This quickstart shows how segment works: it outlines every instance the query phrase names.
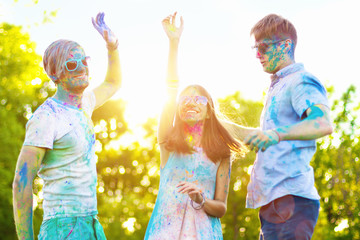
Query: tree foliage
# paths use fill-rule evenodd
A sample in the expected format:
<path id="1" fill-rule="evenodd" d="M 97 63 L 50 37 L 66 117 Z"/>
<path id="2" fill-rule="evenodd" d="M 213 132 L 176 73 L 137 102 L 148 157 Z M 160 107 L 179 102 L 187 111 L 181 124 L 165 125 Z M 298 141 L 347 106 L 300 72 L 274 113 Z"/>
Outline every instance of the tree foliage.
<path id="1" fill-rule="evenodd" d="M 48 95 L 51 90 L 47 82 L 48 81 L 40 65 L 41 57 L 35 53 L 35 43 L 31 41 L 29 35 L 22 32 L 21 27 L 16 26 L 1 22 L 0 27 L 0 125 L 0 131 L 3 135 L 0 139 L 0 174 L 1 178 L 0 183 L 0 231 L 5 239 L 14 239 L 15 226 L 13 222 L 12 205 L 12 193 L 11 189 L 17 157 L 23 141 L 24 140 L 25 126 L 27 118 Z"/>
<path id="2" fill-rule="evenodd" d="M 255 152 L 248 152 L 245 157 L 237 156 L 232 165 L 230 187 L 227 206 L 227 213 L 221 220 L 223 227 L 224 239 L 258 239 L 259 222 L 256 210 L 245 208 L 247 186 L 250 179 L 250 173 L 255 157 Z M 230 120 L 238 124 L 249 127 L 258 127 L 262 108 L 263 107 L 262 103 L 248 100 L 244 100 L 241 96 L 240 92 L 238 92 L 219 100 L 220 111 Z"/>
<path id="3" fill-rule="evenodd" d="M 318 225 L 316 229 L 316 239 L 337 239 L 341 240 L 354 239 L 360 239 L 360 188 L 359 184 L 360 168 L 360 163 L 359 159 L 360 155 L 360 130 L 359 113 L 360 105 L 356 98 L 356 90 L 354 86 L 350 86 L 340 99 L 334 101 L 331 111 L 333 113 L 334 129 L 334 133 L 318 142 L 318 149 L 314 157 L 313 165 L 315 173 L 315 181 L 321 197 L 321 210 Z"/>
<path id="4" fill-rule="evenodd" d="M 159 181 L 158 166 L 159 153 L 157 147 L 155 134 L 156 120 L 150 118 L 143 126 L 136 130 L 127 129 L 126 124 L 122 115 L 124 111 L 124 105 L 121 100 L 106 103 L 104 106 L 95 112 L 93 117 L 97 136 L 97 147 L 98 162 L 97 166 L 98 176 L 98 201 L 99 217 L 107 234 L 107 238 L 112 239 L 141 239 L 145 234 L 146 227 L 152 211 L 156 198 Z M 116 105 L 121 116 L 117 118 L 113 116 L 104 117 L 101 112 L 113 113 Z M 133 134 L 140 131 L 141 136 Z"/>

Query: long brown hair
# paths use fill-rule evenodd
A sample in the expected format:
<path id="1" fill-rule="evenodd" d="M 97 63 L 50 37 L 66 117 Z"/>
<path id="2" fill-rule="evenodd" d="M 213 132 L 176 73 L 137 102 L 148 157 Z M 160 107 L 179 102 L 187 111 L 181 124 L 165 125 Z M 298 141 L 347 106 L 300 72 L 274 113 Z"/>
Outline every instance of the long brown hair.
<path id="1" fill-rule="evenodd" d="M 209 159 L 216 163 L 222 159 L 229 158 L 232 151 L 243 155 L 244 149 L 241 143 L 235 140 L 223 126 L 218 119 L 215 109 L 214 103 L 209 93 L 201 85 L 190 85 L 183 90 L 182 93 L 191 88 L 197 89 L 200 94 L 208 99 L 207 107 L 207 111 L 209 118 L 206 118 L 204 124 L 201 141 L 201 145 Z M 166 137 L 165 144 L 165 148 L 169 151 L 174 151 L 178 153 L 183 153 L 188 154 L 193 152 L 193 150 L 185 140 L 184 123 L 180 118 L 178 109 L 176 112 L 175 119 L 173 127 Z"/>

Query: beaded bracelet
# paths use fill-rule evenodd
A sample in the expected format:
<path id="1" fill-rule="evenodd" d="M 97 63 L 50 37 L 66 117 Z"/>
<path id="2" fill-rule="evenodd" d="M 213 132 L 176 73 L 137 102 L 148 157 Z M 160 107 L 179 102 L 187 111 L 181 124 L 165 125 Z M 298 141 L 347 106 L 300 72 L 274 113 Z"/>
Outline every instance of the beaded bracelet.
<path id="1" fill-rule="evenodd" d="M 205 197 L 203 192 L 199 193 L 201 194 L 203 199 L 201 203 L 200 203 L 198 207 L 194 207 L 194 203 L 192 199 L 191 202 L 190 201 L 192 207 L 196 210 L 198 210 L 202 209 L 205 203 Z"/>

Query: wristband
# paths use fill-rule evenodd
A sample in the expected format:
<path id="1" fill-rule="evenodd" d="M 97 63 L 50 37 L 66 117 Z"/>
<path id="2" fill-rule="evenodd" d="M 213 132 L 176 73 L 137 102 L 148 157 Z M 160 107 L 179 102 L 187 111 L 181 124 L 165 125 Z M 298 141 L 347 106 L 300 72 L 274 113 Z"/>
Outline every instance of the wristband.
<path id="1" fill-rule="evenodd" d="M 275 129 L 271 130 L 276 133 L 279 139 L 279 143 L 281 140 L 279 133 L 275 130 Z"/>
<path id="2" fill-rule="evenodd" d="M 167 80 L 167 87 L 169 88 L 173 88 L 174 89 L 178 88 L 179 83 L 177 79 L 173 80 Z"/>
<path id="3" fill-rule="evenodd" d="M 198 210 L 202 209 L 205 203 L 205 197 L 203 192 L 199 193 L 201 194 L 203 199 L 201 203 L 200 202 L 199 206 L 195 207 L 194 204 L 193 200 L 191 200 L 191 203 L 190 201 L 192 207 L 196 210 Z"/>

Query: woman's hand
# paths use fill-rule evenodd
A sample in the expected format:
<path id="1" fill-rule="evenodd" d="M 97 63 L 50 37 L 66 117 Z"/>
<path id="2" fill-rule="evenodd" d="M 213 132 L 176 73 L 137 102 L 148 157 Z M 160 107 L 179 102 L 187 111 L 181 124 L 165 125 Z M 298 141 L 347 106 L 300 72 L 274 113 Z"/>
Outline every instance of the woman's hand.
<path id="1" fill-rule="evenodd" d="M 180 17 L 180 27 L 176 27 L 175 21 L 177 13 L 176 11 L 173 15 L 170 15 L 163 20 L 162 23 L 164 30 L 168 37 L 170 41 L 173 40 L 179 40 L 181 36 L 183 29 L 184 24 L 183 19 L 184 18 Z"/>
<path id="2" fill-rule="evenodd" d="M 108 50 L 114 50 L 117 48 L 118 44 L 118 40 L 114 33 L 111 30 L 106 24 L 104 21 L 104 13 L 101 12 L 97 14 L 96 19 L 92 18 L 92 23 L 95 29 L 99 32 L 106 42 Z"/>
<path id="3" fill-rule="evenodd" d="M 201 194 L 201 190 L 194 184 L 193 183 L 185 182 L 182 181 L 175 187 L 179 188 L 178 191 L 179 192 L 183 194 L 188 194 L 192 201 L 193 201 L 199 204 L 203 201 L 203 198 Z"/>

